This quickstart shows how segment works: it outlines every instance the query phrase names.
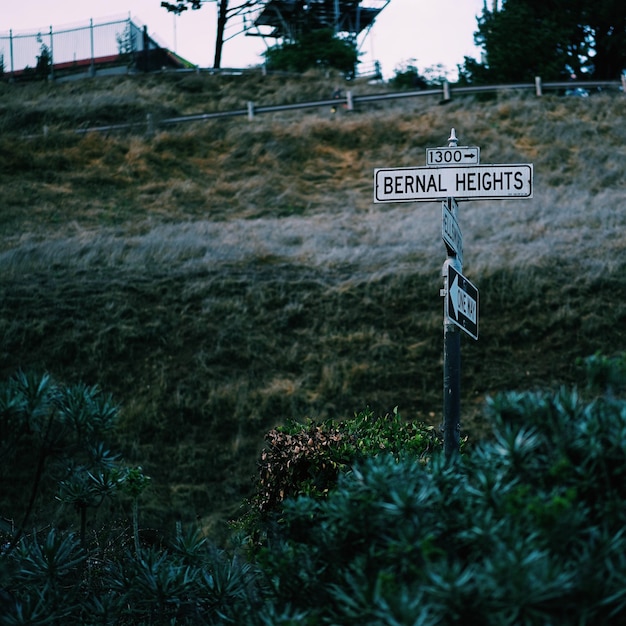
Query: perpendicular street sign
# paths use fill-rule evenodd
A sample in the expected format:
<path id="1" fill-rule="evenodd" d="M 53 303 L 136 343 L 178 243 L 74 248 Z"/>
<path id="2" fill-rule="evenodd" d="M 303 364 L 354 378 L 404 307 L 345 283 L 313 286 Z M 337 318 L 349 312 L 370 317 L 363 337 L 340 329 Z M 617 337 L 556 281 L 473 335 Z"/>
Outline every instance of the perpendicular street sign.
<path id="1" fill-rule="evenodd" d="M 463 264 L 463 246 L 462 233 L 455 215 L 458 208 L 455 199 L 447 199 L 442 202 L 442 237 L 449 253 L 458 258 L 459 263 Z M 452 206 L 447 205 L 450 200 Z"/>
<path id="2" fill-rule="evenodd" d="M 451 263 L 447 263 L 447 278 L 446 315 L 449 320 L 458 326 L 473 338 L 478 340 L 479 296 L 478 289 L 465 277 L 453 267 Z"/>
<path id="3" fill-rule="evenodd" d="M 442 200 L 448 197 L 459 199 L 524 199 L 533 197 L 533 164 L 519 164 L 501 165 L 488 165 L 445 167 L 379 168 L 374 171 L 374 203 L 425 201 Z"/>
<path id="4" fill-rule="evenodd" d="M 480 148 L 473 146 L 461 146 L 457 147 L 449 147 L 427 148 L 426 153 L 426 164 L 429 166 L 438 166 L 443 167 L 447 166 L 470 165 L 478 165 L 480 162 Z"/>

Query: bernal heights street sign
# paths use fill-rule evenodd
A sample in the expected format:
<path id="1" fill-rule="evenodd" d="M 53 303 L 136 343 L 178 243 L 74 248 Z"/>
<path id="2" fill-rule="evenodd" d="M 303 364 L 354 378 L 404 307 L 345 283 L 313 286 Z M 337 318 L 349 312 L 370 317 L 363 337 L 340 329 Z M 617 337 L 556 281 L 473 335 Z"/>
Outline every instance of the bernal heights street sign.
<path id="1" fill-rule="evenodd" d="M 479 290 L 463 273 L 464 247 L 463 236 L 459 222 L 459 200 L 528 199 L 533 197 L 533 164 L 481 164 L 479 146 L 459 146 L 456 131 L 452 127 L 448 145 L 426 149 L 426 166 L 374 168 L 374 203 L 441 201 L 442 219 L 441 233 L 447 254 L 442 271 L 444 285 L 439 294 L 444 298 L 443 395 L 444 454 L 448 460 L 459 453 L 460 443 L 461 331 L 477 341 L 479 330 Z"/>
<path id="2" fill-rule="evenodd" d="M 380 168 L 375 170 L 374 200 L 376 203 L 397 202 L 430 201 L 452 197 L 456 199 L 513 199 L 517 198 L 524 199 L 533 197 L 533 164 L 508 164 L 506 165 L 489 165 L 442 167 Z"/>

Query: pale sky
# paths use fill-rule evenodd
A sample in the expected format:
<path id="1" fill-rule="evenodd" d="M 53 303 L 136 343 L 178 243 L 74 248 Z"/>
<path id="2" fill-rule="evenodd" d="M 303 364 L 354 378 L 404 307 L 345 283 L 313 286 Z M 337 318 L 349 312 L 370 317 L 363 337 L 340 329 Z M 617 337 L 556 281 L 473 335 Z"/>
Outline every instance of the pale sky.
<path id="1" fill-rule="evenodd" d="M 484 0 L 391 0 L 381 13 L 361 48 L 363 65 L 369 65 L 375 60 L 379 60 L 386 78 L 393 76 L 396 68 L 409 64 L 415 65 L 420 73 L 430 67 L 441 64 L 449 71 L 452 81 L 456 76 L 456 66 L 463 63 L 464 56 L 480 58 L 480 50 L 473 45 L 473 34 L 477 29 L 476 17 L 482 10 Z M 95 23 L 112 18 L 133 18 L 161 43 L 200 67 L 211 67 L 213 63 L 216 19 L 216 2 L 208 2 L 199 11 L 187 11 L 178 18 L 161 7 L 160 0 L 21 0 L 16 1 L 2 0 L 3 8 L 0 14 L 0 35 L 7 35 L 11 28 L 14 34 L 48 32 L 51 25 L 53 30 L 68 26 L 87 25 L 92 17 Z M 225 44 L 222 57 L 222 67 L 240 68 L 261 63 L 266 46 L 262 38 L 239 35 Z M 9 53 L 5 50 L 5 60 Z"/>

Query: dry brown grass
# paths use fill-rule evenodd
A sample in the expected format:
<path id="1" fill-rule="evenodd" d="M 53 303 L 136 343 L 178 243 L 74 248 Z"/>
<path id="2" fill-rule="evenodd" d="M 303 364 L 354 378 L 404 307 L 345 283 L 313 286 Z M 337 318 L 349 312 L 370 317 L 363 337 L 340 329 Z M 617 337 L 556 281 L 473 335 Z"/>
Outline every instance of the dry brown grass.
<path id="1" fill-rule="evenodd" d="M 281 87 L 271 80 L 189 76 L 121 80 L 113 93 L 109 83 L 35 86 L 0 85 L 5 134 L 0 139 L 0 355 L 4 377 L 19 368 L 47 370 L 63 380 L 99 383 L 123 405 L 122 445 L 128 459 L 142 464 L 156 480 L 147 513 L 152 522 L 166 526 L 179 512 L 186 520 L 198 516 L 209 526 L 235 512 L 247 489 L 264 431 L 287 417 L 344 417 L 369 405 L 378 413 L 399 405 L 402 414 L 438 423 L 441 403 L 441 268 L 444 258 L 438 202 L 379 206 L 372 202 L 374 167 L 423 165 L 425 148 L 444 144 L 453 126 L 463 143 L 480 146 L 482 162 L 534 162 L 534 199 L 461 203 L 466 273 L 481 289 L 481 339 L 463 341 L 463 426 L 476 436 L 482 431 L 481 407 L 485 394 L 507 388 L 578 381 L 575 358 L 600 350 L 610 353 L 624 348 L 626 245 L 624 207 L 626 140 L 623 95 L 596 94 L 586 99 L 510 95 L 489 101 L 458 99 L 444 106 L 429 98 L 381 105 L 334 117 L 326 110 L 197 123 L 145 136 L 141 133 L 76 136 L 61 130 L 99 119 L 121 121 L 149 110 L 188 113 L 240 106 L 250 99 L 270 103 L 327 96 L 334 82 L 313 75 Z M 43 120 L 51 126 L 47 137 L 25 138 L 40 131 Z M 354 85 L 363 93 L 375 87 Z M 19 113 L 19 98 L 29 106 Z"/>

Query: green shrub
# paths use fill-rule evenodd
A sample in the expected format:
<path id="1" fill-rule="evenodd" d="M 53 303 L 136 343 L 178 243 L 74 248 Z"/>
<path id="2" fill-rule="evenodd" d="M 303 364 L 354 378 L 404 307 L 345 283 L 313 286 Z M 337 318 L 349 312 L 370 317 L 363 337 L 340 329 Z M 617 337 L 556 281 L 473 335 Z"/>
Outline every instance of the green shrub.
<path id="1" fill-rule="evenodd" d="M 70 505 L 79 513 L 81 541 L 84 545 L 88 509 L 99 507 L 106 498 L 113 496 L 124 479 L 124 474 L 117 455 L 110 450 L 107 441 L 116 425 L 118 409 L 108 394 L 104 394 L 98 387 L 81 384 L 70 386 L 58 384 L 48 374 L 38 375 L 19 372 L 10 380 L 0 384 L 0 453 L 3 459 L 0 476 L 7 488 L 2 501 L 6 513 L 18 519 L 11 541 L 13 547 L 31 523 L 31 517 L 40 499 L 48 503 L 42 507 L 49 523 L 50 504 L 56 500 Z"/>
<path id="2" fill-rule="evenodd" d="M 553 624 L 622 624 L 626 613 L 626 479 L 626 403 L 609 392 L 586 401 L 576 390 L 500 394 L 488 402 L 487 411 L 494 425 L 494 435 L 454 462 L 447 462 L 439 450 L 432 453 L 427 464 L 408 455 L 380 454 L 360 459 L 351 471 L 338 473 L 338 485 L 323 498 L 304 495 L 284 501 L 272 534 L 258 554 L 258 561 L 273 585 L 277 610 L 288 607 L 306 614 L 304 623 L 377 624 Z"/>
<path id="3" fill-rule="evenodd" d="M 259 480 L 254 505 L 262 515 L 278 510 L 285 499 L 302 495 L 323 496 L 336 486 L 339 473 L 349 471 L 354 463 L 365 458 L 388 452 L 396 458 L 407 456 L 422 459 L 442 445 L 433 427 L 403 420 L 396 408 L 393 413 L 377 418 L 370 409 L 357 413 L 353 419 L 340 422 L 329 420 L 319 423 L 312 421 L 303 424 L 293 421 L 284 426 L 272 430 L 266 436 L 266 446 L 260 457 Z"/>
<path id="4" fill-rule="evenodd" d="M 23 535 L 14 546 L 0 546 L 0 624 L 82 623 L 87 624 L 239 624 L 243 626 L 340 624 L 344 626 L 525 625 L 622 625 L 626 614 L 626 404 L 622 396 L 621 360 L 595 356 L 586 362 L 592 384 L 583 392 L 568 390 L 503 393 L 489 400 L 486 409 L 494 427 L 493 435 L 454 460 L 447 461 L 432 428 L 404 422 L 397 413 L 377 419 L 368 410 L 343 423 L 293 424 L 270 432 L 263 460 L 258 505 L 264 503 L 263 516 L 256 516 L 257 529 L 272 527 L 247 560 L 238 553 L 216 550 L 198 530 L 177 528 L 175 539 L 166 547 L 128 549 L 112 540 L 105 545 L 84 546 L 76 535 L 55 530 Z M 3 398 L 6 414 L 43 406 L 45 385 L 36 385 L 17 402 Z M 146 481 L 137 467 L 127 487 L 138 497 Z"/>
<path id="5" fill-rule="evenodd" d="M 180 532 L 169 549 L 143 548 L 138 553 L 122 548 L 104 553 L 83 550 L 77 537 L 52 530 L 44 539 L 36 535 L 21 538 L 17 550 L 0 553 L 0 573 L 5 572 L 1 624 L 188 624 L 239 624 L 239 618 L 254 613 L 259 604 L 259 595 L 256 583 L 258 576 L 249 563 L 215 549 L 196 531 Z"/>
<path id="6" fill-rule="evenodd" d="M 597 353 L 584 359 L 580 359 L 578 363 L 584 367 L 588 383 L 588 390 L 592 392 L 610 394 L 623 392 L 626 387 L 626 353 L 611 357 Z"/>

